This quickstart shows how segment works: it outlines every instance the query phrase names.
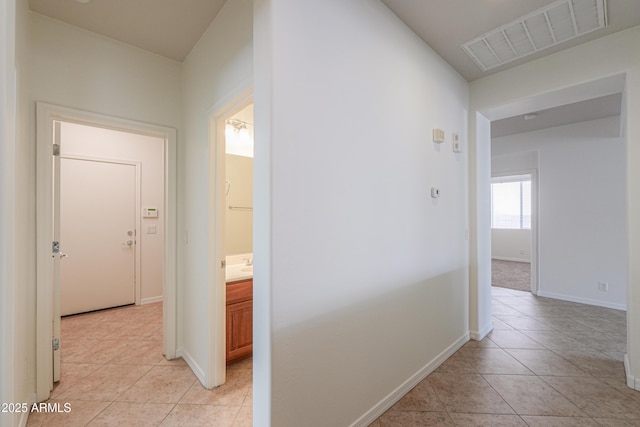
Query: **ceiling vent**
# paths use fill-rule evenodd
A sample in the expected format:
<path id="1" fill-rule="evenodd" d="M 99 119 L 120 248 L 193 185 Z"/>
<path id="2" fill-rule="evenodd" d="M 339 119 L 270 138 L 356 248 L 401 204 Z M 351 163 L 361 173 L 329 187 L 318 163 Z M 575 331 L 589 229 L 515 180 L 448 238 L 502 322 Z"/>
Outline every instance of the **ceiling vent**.
<path id="1" fill-rule="evenodd" d="M 606 26 L 606 0 L 561 0 L 520 18 L 463 44 L 462 47 L 484 71 L 488 70 L 588 33 Z"/>

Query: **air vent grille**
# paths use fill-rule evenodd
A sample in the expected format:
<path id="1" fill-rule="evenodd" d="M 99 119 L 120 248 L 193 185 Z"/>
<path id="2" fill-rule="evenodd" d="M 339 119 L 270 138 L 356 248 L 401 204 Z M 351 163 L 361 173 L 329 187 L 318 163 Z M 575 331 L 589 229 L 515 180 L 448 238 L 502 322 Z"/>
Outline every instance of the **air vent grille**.
<path id="1" fill-rule="evenodd" d="M 606 0 L 560 0 L 534 12 L 489 32 L 462 45 L 462 47 L 484 71 L 523 57 L 596 30 L 606 26 Z"/>

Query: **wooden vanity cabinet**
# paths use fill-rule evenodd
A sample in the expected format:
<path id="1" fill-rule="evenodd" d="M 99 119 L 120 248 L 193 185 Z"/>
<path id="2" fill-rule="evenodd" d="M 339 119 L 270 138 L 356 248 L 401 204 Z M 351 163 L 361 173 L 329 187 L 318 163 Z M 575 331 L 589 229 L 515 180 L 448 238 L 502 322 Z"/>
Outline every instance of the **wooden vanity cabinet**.
<path id="1" fill-rule="evenodd" d="M 252 329 L 253 295 L 252 291 L 253 279 L 246 279 L 227 283 L 226 288 L 226 355 L 227 365 L 243 358 L 251 356 L 252 352 L 252 341 L 253 333 Z"/>

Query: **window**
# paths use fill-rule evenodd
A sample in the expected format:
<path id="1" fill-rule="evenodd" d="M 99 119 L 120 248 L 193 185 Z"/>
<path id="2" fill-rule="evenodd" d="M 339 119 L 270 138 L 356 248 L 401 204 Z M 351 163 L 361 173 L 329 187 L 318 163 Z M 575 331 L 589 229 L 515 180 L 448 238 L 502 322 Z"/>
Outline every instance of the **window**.
<path id="1" fill-rule="evenodd" d="M 492 207 L 491 224 L 491 228 L 502 229 L 531 229 L 531 179 L 529 175 L 525 176 L 518 176 L 494 178 L 491 187 L 491 202 Z"/>

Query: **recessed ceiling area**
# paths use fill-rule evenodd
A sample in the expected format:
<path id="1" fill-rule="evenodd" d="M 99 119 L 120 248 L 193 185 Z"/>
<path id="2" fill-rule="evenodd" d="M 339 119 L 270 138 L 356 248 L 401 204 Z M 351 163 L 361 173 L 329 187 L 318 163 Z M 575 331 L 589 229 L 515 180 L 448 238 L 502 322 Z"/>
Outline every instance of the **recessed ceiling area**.
<path id="1" fill-rule="evenodd" d="M 525 120 L 525 115 L 519 115 L 491 122 L 491 134 L 492 138 L 501 137 L 520 133 L 533 131 L 585 121 L 617 116 L 621 115 L 622 96 L 621 92 L 605 96 L 534 112 L 528 113 L 536 116 Z"/>
<path id="2" fill-rule="evenodd" d="M 82 3 L 76 0 L 29 0 L 29 7 L 33 11 L 67 23 L 145 50 L 182 62 L 188 54 L 226 2 L 226 0 L 92 0 L 86 3 Z"/>

